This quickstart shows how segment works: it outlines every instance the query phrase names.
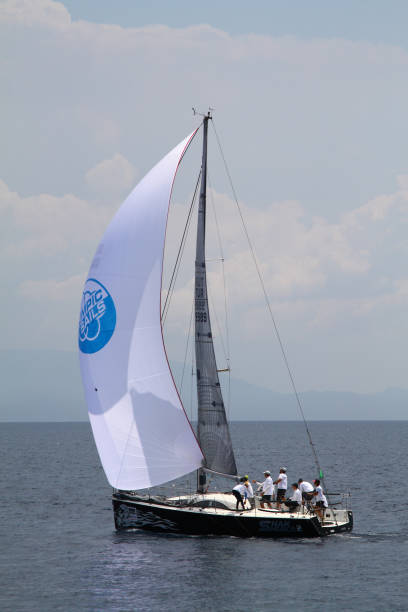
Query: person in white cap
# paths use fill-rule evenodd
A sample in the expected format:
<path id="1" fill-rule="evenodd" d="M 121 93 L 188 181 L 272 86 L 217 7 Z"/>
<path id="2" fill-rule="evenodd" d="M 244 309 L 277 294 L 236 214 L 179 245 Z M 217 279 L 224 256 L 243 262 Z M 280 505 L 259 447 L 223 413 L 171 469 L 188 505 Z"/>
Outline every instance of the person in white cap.
<path id="1" fill-rule="evenodd" d="M 287 482 L 286 467 L 281 467 L 280 472 L 277 479 L 272 483 L 277 486 L 277 509 L 280 510 L 281 502 L 284 501 L 287 489 Z"/>
<path id="2" fill-rule="evenodd" d="M 269 470 L 264 471 L 265 481 L 261 483 L 255 480 L 252 482 L 258 484 L 262 492 L 261 504 L 261 508 L 265 508 L 265 502 L 272 510 L 272 498 L 274 491 L 274 485 Z"/>

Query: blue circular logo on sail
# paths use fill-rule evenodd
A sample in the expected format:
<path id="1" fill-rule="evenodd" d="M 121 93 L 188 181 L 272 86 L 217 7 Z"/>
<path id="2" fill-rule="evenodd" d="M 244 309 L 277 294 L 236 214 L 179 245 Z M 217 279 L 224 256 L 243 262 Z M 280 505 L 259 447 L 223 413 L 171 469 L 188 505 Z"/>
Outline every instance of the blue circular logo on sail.
<path id="1" fill-rule="evenodd" d="M 107 289 L 95 279 L 88 279 L 85 284 L 81 306 L 79 325 L 79 348 L 83 353 L 90 354 L 98 352 L 108 343 L 114 332 L 116 323 L 116 309 L 112 298 Z"/>

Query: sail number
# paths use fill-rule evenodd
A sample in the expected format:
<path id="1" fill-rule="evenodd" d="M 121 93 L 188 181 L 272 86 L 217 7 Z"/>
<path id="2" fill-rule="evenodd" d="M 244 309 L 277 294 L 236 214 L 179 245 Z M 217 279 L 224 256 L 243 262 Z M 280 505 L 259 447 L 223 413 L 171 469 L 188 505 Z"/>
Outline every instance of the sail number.
<path id="1" fill-rule="evenodd" d="M 205 294 L 203 286 L 199 286 L 203 283 L 202 279 L 197 279 L 196 282 L 197 285 L 195 289 L 195 319 L 196 323 L 207 323 L 207 315 Z"/>

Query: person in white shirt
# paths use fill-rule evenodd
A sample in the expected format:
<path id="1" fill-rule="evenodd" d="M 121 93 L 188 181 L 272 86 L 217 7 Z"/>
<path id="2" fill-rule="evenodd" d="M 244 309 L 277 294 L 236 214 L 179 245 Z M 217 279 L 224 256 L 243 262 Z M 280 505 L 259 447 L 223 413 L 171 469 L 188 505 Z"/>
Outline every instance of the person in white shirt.
<path id="1" fill-rule="evenodd" d="M 315 507 L 316 513 L 322 521 L 324 517 L 324 508 L 328 508 L 328 503 L 326 497 L 323 492 L 323 490 L 320 484 L 320 480 L 315 478 L 314 482 L 315 488 L 314 492 L 315 502 Z"/>
<path id="2" fill-rule="evenodd" d="M 303 503 L 310 501 L 313 499 L 314 488 L 312 484 L 300 478 L 298 481 L 298 485 L 299 489 L 300 490 L 302 495 Z"/>
<path id="3" fill-rule="evenodd" d="M 281 467 L 280 472 L 277 479 L 272 483 L 277 486 L 277 509 L 280 510 L 281 502 L 284 501 L 287 489 L 287 478 L 286 471 L 287 471 L 285 467 Z"/>
<path id="4" fill-rule="evenodd" d="M 245 510 L 244 503 L 244 498 L 246 491 L 246 487 L 244 483 L 240 482 L 233 488 L 232 493 L 236 499 L 236 509 L 238 512 L 239 508 L 239 504 L 241 504 L 243 510 Z"/>
<path id="5" fill-rule="evenodd" d="M 252 482 L 258 484 L 262 493 L 261 504 L 261 508 L 265 508 L 265 502 L 269 508 L 273 508 L 271 503 L 274 490 L 274 484 L 272 479 L 270 475 L 270 470 L 264 471 L 265 481 L 261 483 L 255 480 Z"/>
<path id="6" fill-rule="evenodd" d="M 253 508 L 255 504 L 254 503 L 254 495 L 253 488 L 250 482 L 248 474 L 243 477 L 243 481 L 246 487 L 246 494 L 245 499 L 249 499 L 250 508 Z"/>
<path id="7" fill-rule="evenodd" d="M 302 502 L 302 494 L 298 487 L 298 483 L 294 483 L 291 485 L 293 492 L 292 497 L 288 500 L 283 503 L 292 511 L 298 508 L 301 508 Z"/>

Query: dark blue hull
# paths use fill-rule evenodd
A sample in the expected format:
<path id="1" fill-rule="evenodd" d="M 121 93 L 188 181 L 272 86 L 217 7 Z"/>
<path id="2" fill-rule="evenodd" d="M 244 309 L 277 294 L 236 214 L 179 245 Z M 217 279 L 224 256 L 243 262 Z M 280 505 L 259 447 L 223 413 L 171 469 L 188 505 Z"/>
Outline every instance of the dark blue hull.
<path id="1" fill-rule="evenodd" d="M 341 523 L 334 523 L 322 524 L 316 515 L 311 515 L 300 517 L 289 513 L 285 516 L 274 516 L 269 512 L 260 510 L 243 512 L 222 512 L 214 510 L 206 511 L 189 508 L 182 508 L 145 501 L 136 501 L 113 495 L 113 507 L 116 530 L 137 529 L 143 529 L 153 531 L 195 535 L 226 535 L 242 537 L 321 537 L 330 534 L 351 531 L 353 526 L 353 520 L 351 511 L 347 512 L 348 520 Z"/>

